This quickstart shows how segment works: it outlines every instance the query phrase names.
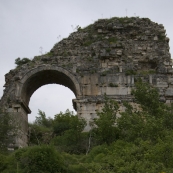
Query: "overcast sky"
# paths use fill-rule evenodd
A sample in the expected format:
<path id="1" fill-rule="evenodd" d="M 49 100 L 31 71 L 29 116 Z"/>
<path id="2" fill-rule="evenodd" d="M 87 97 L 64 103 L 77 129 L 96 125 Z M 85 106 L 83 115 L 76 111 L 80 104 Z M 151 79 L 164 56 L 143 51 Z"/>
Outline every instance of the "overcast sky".
<path id="1" fill-rule="evenodd" d="M 129 17 L 136 16 L 149 18 L 153 21 L 164 25 L 167 35 L 170 39 L 170 52 L 173 56 L 173 0 L 0 0 L 0 98 L 3 93 L 3 86 L 5 82 L 4 76 L 10 70 L 15 68 L 15 59 L 19 57 L 21 58 L 26 57 L 31 59 L 35 56 L 40 54 L 40 47 L 42 47 L 42 53 L 49 52 L 52 47 L 61 39 L 68 37 L 73 31 L 73 28 L 78 25 L 84 27 L 101 18 L 120 17 L 125 17 L 126 15 Z M 68 108 L 73 111 L 72 103 L 72 99 L 75 98 L 74 94 L 66 87 L 58 85 L 47 85 L 40 88 L 32 95 L 29 106 L 33 113 L 29 117 L 29 121 L 32 122 L 37 114 L 39 109 L 45 112 L 47 116 L 55 117 L 53 116 L 61 111 L 64 111 Z"/>

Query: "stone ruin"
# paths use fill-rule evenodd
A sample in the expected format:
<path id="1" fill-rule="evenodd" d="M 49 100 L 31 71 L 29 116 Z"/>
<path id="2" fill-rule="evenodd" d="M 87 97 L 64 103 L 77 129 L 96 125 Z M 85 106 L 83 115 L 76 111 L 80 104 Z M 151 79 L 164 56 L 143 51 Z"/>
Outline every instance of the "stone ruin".
<path id="1" fill-rule="evenodd" d="M 119 18 L 115 17 L 110 19 L 101 19 L 83 29 L 78 27 L 77 31 L 73 33 L 68 37 L 57 43 L 53 47 L 50 52 L 40 56 L 36 56 L 29 62 L 14 69 L 9 71 L 5 76 L 4 93 L 0 101 L 0 107 L 3 111 L 12 113 L 21 123 L 21 134 L 15 140 L 15 146 L 27 146 L 28 124 L 28 114 L 32 112 L 28 107 L 31 95 L 40 87 L 47 84 L 58 84 L 63 85 L 72 90 L 76 97 L 73 101 L 73 105 L 79 117 L 85 118 L 87 122 L 86 130 L 90 129 L 89 123 L 96 117 L 96 111 L 102 109 L 104 102 L 104 93 L 109 98 L 116 100 L 121 104 L 122 101 L 134 102 L 134 99 L 130 92 L 134 86 L 135 81 L 139 78 L 159 89 L 160 95 L 160 100 L 166 103 L 173 103 L 173 73 L 171 56 L 169 52 L 169 38 L 166 37 L 165 30 L 162 24 L 158 24 L 147 18 L 140 18 L 136 17 L 128 18 Z"/>

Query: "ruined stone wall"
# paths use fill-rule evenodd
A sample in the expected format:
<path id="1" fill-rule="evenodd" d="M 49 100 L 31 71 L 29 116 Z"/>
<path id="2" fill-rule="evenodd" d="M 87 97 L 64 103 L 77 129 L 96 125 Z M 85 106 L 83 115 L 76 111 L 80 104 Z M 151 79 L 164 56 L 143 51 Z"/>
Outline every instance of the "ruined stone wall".
<path id="1" fill-rule="evenodd" d="M 153 22 L 146 18 L 140 18 L 136 17 L 130 18 L 116 18 L 102 19 L 83 29 L 79 27 L 77 31 L 73 33 L 67 38 L 54 45 L 50 52 L 44 55 L 34 57 L 32 61 L 16 68 L 5 75 L 6 82 L 5 87 L 4 94 L 0 101 L 0 105 L 5 111 L 11 109 L 15 111 L 15 105 L 18 104 L 25 110 L 25 113 L 31 113 L 28 105 L 30 98 L 34 91 L 43 85 L 53 83 L 61 84 L 70 88 L 74 93 L 76 97 L 73 101 L 74 108 L 77 110 L 78 116 L 83 117 L 87 120 L 88 124 L 85 130 L 89 130 L 89 122 L 96 117 L 96 110 L 102 110 L 104 99 L 104 93 L 110 98 L 117 100 L 120 103 L 124 100 L 132 102 L 135 101 L 131 94 L 131 91 L 134 86 L 135 81 L 139 78 L 159 89 L 160 95 L 160 100 L 169 103 L 173 100 L 173 73 L 171 56 L 169 52 L 169 39 L 166 35 L 166 32 L 163 25 Z"/>

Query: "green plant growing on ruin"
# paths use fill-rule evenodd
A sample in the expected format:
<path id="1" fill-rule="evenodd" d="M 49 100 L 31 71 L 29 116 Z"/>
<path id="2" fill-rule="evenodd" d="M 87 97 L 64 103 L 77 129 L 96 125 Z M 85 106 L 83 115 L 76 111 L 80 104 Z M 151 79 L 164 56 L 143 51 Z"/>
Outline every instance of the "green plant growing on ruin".
<path id="1" fill-rule="evenodd" d="M 35 56 L 33 59 L 33 61 L 40 61 L 41 57 L 42 56 Z"/>
<path id="2" fill-rule="evenodd" d="M 138 74 L 146 76 L 147 75 L 152 74 L 156 74 L 156 70 L 149 70 L 147 71 L 142 71 L 138 72 Z"/>
<path id="3" fill-rule="evenodd" d="M 32 60 L 29 64 L 29 65 L 32 69 L 35 65 L 35 64 Z"/>
<path id="4" fill-rule="evenodd" d="M 26 64 L 32 61 L 28 58 L 22 58 L 22 60 L 19 56 L 16 60 L 15 58 L 15 64 L 18 66 L 22 66 L 20 65 Z"/>
<path id="5" fill-rule="evenodd" d="M 149 70 L 149 74 L 155 74 L 156 72 L 156 70 Z"/>
<path id="6" fill-rule="evenodd" d="M 52 52 L 48 52 L 44 55 L 52 57 L 53 55 L 54 57 L 54 53 Z"/>
<path id="7" fill-rule="evenodd" d="M 106 76 L 108 74 L 112 72 L 112 70 L 110 69 L 108 70 L 106 70 L 100 73 L 100 76 Z"/>
<path id="8" fill-rule="evenodd" d="M 96 70 L 93 70 L 93 69 L 89 72 L 92 74 L 96 73 Z"/>
<path id="9" fill-rule="evenodd" d="M 129 23 L 132 22 L 132 19 L 127 17 L 120 17 L 122 18 L 118 18 L 119 22 L 123 24 L 125 23 Z"/>
<path id="10" fill-rule="evenodd" d="M 136 75 L 137 74 L 136 71 L 132 70 L 126 70 L 125 75 Z"/>
<path id="11" fill-rule="evenodd" d="M 106 52 L 110 53 L 111 49 L 112 48 L 108 48 L 107 47 Z"/>
<path id="12" fill-rule="evenodd" d="M 165 35 L 159 34 L 158 37 L 158 41 L 160 42 L 164 42 L 165 40 Z"/>
<path id="13" fill-rule="evenodd" d="M 102 76 L 106 76 L 107 74 L 106 70 L 105 72 L 103 72 L 99 75 Z"/>
<path id="14" fill-rule="evenodd" d="M 93 25 L 94 24 L 91 24 L 83 28 L 80 29 L 83 31 L 91 32 Z"/>

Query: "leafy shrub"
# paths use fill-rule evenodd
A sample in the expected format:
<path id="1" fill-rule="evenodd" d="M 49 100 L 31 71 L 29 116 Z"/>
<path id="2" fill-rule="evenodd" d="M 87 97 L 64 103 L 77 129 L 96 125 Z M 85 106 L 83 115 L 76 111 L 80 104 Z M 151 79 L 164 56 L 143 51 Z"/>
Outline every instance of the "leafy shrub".
<path id="1" fill-rule="evenodd" d="M 29 62 L 31 62 L 31 60 L 27 58 L 21 58 L 23 59 L 18 58 L 16 59 L 15 60 L 15 64 L 18 66 L 22 66 L 20 65 L 27 64 Z"/>
<path id="2" fill-rule="evenodd" d="M 65 170 L 65 165 L 63 159 L 63 158 L 53 147 L 49 146 L 33 146 L 35 147 L 30 147 L 26 149 L 17 151 L 15 154 L 16 160 L 18 160 L 20 169 L 24 170 L 23 171 L 23 172 L 34 173 L 55 173 L 64 172 Z"/>

